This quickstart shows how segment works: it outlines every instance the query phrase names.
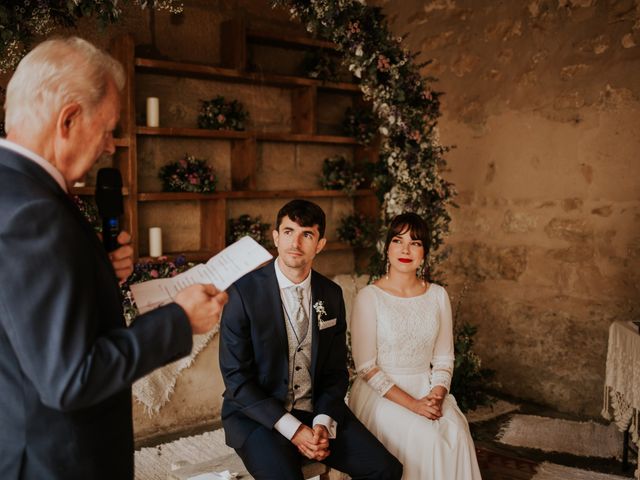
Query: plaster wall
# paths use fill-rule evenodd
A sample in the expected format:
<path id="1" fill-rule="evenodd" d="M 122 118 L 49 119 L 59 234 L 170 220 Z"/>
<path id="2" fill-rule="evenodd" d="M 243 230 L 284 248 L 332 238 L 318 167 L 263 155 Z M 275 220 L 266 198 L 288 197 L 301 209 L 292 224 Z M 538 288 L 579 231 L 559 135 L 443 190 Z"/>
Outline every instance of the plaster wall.
<path id="1" fill-rule="evenodd" d="M 486 367 L 496 370 L 501 391 L 573 413 L 597 417 L 601 409 L 609 324 L 616 320 L 639 319 L 640 258 L 640 2 L 605 0 L 535 0 L 510 2 L 441 0 L 427 1 L 377 2 L 389 17 L 394 34 L 408 34 L 406 45 L 412 51 L 421 51 L 418 61 L 434 60 L 422 73 L 440 78 L 435 88 L 446 92 L 442 99 L 441 142 L 456 147 L 447 155 L 449 170 L 444 175 L 456 185 L 459 193 L 447 244 L 452 253 L 444 268 L 459 319 L 479 325 L 476 348 Z"/>
<path id="2" fill-rule="evenodd" d="M 407 35 L 406 44 L 411 51 L 421 51 L 418 60 L 435 60 L 422 73 L 439 77 L 438 89 L 444 91 L 440 129 L 442 144 L 457 146 L 447 156 L 450 168 L 444 175 L 457 185 L 459 209 L 453 210 L 452 232 L 447 242 L 452 254 L 445 268 L 457 318 L 478 324 L 477 350 L 486 366 L 496 370 L 501 390 L 572 413 L 597 416 L 600 410 L 608 328 L 612 321 L 639 317 L 640 199 L 638 191 L 640 140 L 640 1 L 538 0 L 508 2 L 439 0 L 376 1 L 390 18 L 393 32 Z M 178 21 L 163 13 L 155 13 L 155 48 L 171 59 L 216 64 L 220 61 L 219 22 L 243 11 L 254 25 L 276 29 L 294 27 L 283 12 L 271 9 L 267 2 L 185 0 L 185 13 Z M 217 359 L 217 336 L 178 380 L 172 399 L 156 416 L 150 416 L 134 401 L 135 430 L 138 440 L 215 422 L 220 414 L 222 386 Z M 312 164 L 327 155 L 326 148 L 264 143 L 258 155 L 259 187 L 313 188 L 316 180 Z M 229 185 L 229 146 L 222 143 L 174 142 L 150 139 L 139 142 L 140 183 L 150 190 L 160 189 L 153 172 L 169 157 L 188 152 L 214 158 L 222 188 Z M 162 97 L 161 115 L 176 123 L 192 121 L 195 100 L 216 94 L 184 79 L 175 84 L 146 75 L 137 85 L 139 101 L 152 91 Z M 166 220 L 165 231 L 181 232 L 167 238 L 171 248 L 192 248 L 189 242 L 198 236 L 197 214 L 192 205 L 177 204 L 178 215 L 169 220 L 158 207 L 149 206 L 141 227 Z M 220 92 L 225 95 L 244 95 L 261 127 L 270 129 L 287 120 L 288 99 L 278 88 L 259 93 L 242 90 Z M 73 32 L 106 47 L 111 36 L 130 31 L 139 45 L 153 43 L 148 14 L 129 8 L 120 25 L 104 32 L 87 23 Z M 229 205 L 229 217 L 249 212 L 271 222 L 281 201 L 241 201 Z M 329 275 L 353 271 L 353 256 L 346 252 L 334 252 L 318 257 L 318 270 Z M 321 201 L 328 214 L 330 239 L 340 216 L 351 211 L 350 202 Z M 328 130 L 335 128 L 335 100 L 329 98 L 320 123 Z M 282 68 L 284 60 L 277 56 L 270 60 Z"/>

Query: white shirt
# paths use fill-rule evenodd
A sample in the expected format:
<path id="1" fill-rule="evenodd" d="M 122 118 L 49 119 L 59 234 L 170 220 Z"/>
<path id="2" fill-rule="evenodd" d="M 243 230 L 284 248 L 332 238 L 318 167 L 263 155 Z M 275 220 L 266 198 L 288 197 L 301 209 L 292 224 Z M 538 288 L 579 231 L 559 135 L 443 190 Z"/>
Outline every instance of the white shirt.
<path id="1" fill-rule="evenodd" d="M 302 287 L 303 291 L 303 307 L 310 319 L 312 313 L 308 311 L 311 301 L 311 273 L 301 282 L 297 284 L 294 283 L 284 275 L 279 266 L 279 256 L 274 262 L 276 277 L 279 287 L 283 306 L 286 310 L 286 312 L 292 319 L 294 306 L 288 304 L 284 290 L 293 287 Z M 300 426 L 302 422 L 290 413 L 285 413 L 274 425 L 275 429 L 289 440 L 291 440 Z M 327 415 L 320 414 L 314 417 L 312 424 L 314 427 L 319 424 L 325 426 L 329 433 L 329 438 L 335 439 L 337 431 L 337 422 Z"/>
<path id="2" fill-rule="evenodd" d="M 60 186 L 63 190 L 68 193 L 68 189 L 64 178 L 61 172 L 45 159 L 39 155 L 20 145 L 0 137 L 0 147 L 11 150 L 41 166 Z"/>

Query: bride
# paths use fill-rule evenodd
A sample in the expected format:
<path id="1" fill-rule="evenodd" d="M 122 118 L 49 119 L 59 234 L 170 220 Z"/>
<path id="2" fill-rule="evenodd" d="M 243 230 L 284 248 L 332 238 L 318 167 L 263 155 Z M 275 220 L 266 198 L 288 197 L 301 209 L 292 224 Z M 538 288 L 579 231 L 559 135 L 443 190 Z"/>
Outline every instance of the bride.
<path id="1" fill-rule="evenodd" d="M 352 350 L 358 375 L 350 395 L 350 407 L 366 427 L 404 464 L 404 480 L 475 480 L 481 478 L 473 444 L 466 419 L 449 393 L 454 361 L 452 317 L 448 295 L 443 287 L 423 280 L 426 253 L 429 248 L 429 232 L 426 223 L 417 214 L 405 213 L 392 219 L 386 240 L 387 274 L 373 284 L 362 289 L 356 297 L 351 322 Z"/>

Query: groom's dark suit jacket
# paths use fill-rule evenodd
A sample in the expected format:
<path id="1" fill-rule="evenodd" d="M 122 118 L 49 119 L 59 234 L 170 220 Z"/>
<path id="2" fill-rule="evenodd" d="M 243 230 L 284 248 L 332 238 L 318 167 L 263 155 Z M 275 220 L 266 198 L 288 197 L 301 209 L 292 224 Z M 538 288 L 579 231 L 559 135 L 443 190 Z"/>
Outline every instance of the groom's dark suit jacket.
<path id="1" fill-rule="evenodd" d="M 138 318 L 130 328 L 125 328 L 118 284 L 108 258 L 95 233 L 66 194 L 47 172 L 34 162 L 0 146 L 0 312 L 0 479 L 99 479 L 120 480 L 133 478 L 133 444 L 130 385 L 135 379 L 172 360 L 189 353 L 192 345 L 190 325 L 182 309 L 174 303 Z"/>
<path id="2" fill-rule="evenodd" d="M 260 425 L 270 429 L 286 412 L 284 405 L 288 388 L 288 347 L 282 301 L 273 262 L 241 278 L 228 290 L 229 301 L 224 309 L 221 324 L 220 365 L 226 388 L 222 408 L 222 420 L 228 446 L 240 448 L 249 434 Z M 340 286 L 312 270 L 311 276 L 312 305 L 321 300 L 326 311 L 325 321 L 336 319 L 335 325 L 320 330 L 316 312 L 312 307 L 312 360 L 311 367 L 314 414 L 326 414 L 338 422 L 338 429 L 346 409 L 344 399 L 348 385 L 348 375 L 346 367 L 346 326 L 344 302 Z"/>

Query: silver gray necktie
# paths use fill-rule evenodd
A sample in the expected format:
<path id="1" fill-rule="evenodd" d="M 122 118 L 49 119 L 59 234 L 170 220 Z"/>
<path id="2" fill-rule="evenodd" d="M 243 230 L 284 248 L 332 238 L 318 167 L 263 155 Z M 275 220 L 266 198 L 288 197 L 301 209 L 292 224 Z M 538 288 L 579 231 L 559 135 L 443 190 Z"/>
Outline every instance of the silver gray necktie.
<path id="1" fill-rule="evenodd" d="M 295 287 L 295 291 L 297 302 L 297 308 L 294 314 L 294 326 L 295 332 L 300 344 L 305 339 L 308 329 L 309 323 L 309 319 L 307 314 L 303 306 L 303 287 Z"/>

